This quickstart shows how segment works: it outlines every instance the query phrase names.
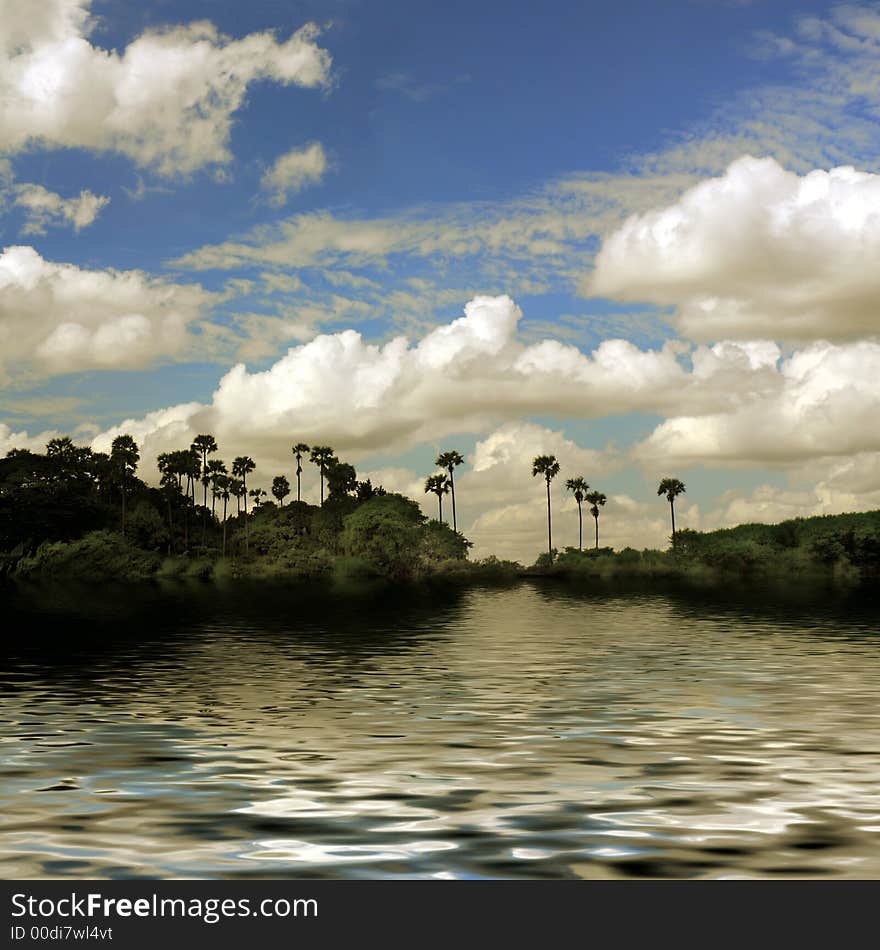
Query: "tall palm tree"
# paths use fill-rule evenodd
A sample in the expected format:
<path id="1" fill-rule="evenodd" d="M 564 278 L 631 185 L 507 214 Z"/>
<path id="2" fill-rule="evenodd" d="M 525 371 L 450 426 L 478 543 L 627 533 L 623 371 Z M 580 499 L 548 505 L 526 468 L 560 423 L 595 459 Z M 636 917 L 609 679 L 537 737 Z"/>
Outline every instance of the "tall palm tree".
<path id="1" fill-rule="evenodd" d="M 425 493 L 433 493 L 437 495 L 439 506 L 439 520 L 441 523 L 443 519 L 442 510 L 442 496 L 450 491 L 450 482 L 446 475 L 442 473 L 438 473 L 428 477 L 425 482 Z"/>
<path id="2" fill-rule="evenodd" d="M 297 502 L 301 501 L 301 488 L 302 460 L 304 455 L 310 451 L 310 447 L 306 444 L 301 442 L 294 445 L 291 450 L 296 460 Z"/>
<path id="3" fill-rule="evenodd" d="M 252 458 L 245 456 L 239 456 L 234 459 L 232 467 L 232 475 L 242 481 L 242 496 L 244 500 L 245 530 L 245 544 L 246 554 L 249 550 L 249 532 L 247 514 L 247 475 L 254 471 L 255 467 L 255 463 Z"/>
<path id="4" fill-rule="evenodd" d="M 453 530 L 457 532 L 456 505 L 454 479 L 454 468 L 463 463 L 464 459 L 459 452 L 454 450 L 441 453 L 437 458 L 435 464 L 439 467 L 445 469 L 448 473 L 451 492 L 453 517 Z"/>
<path id="5" fill-rule="evenodd" d="M 658 496 L 665 495 L 670 504 L 672 527 L 672 544 L 674 549 L 676 541 L 675 514 L 674 503 L 676 497 L 686 491 L 685 484 L 676 478 L 664 477 L 659 484 L 657 492 Z"/>
<path id="6" fill-rule="evenodd" d="M 166 498 L 169 529 L 169 557 L 172 553 L 173 545 L 173 535 L 172 496 L 180 496 L 180 479 L 176 467 L 175 451 L 166 453 L 160 453 L 157 457 L 157 466 L 161 476 L 160 483 Z"/>
<path id="7" fill-rule="evenodd" d="M 203 482 L 204 490 L 203 506 L 207 509 L 207 490 L 208 482 L 207 455 L 212 454 L 218 450 L 218 446 L 213 436 L 209 434 L 200 434 L 193 441 L 191 449 L 201 457 L 201 471 L 200 476 Z"/>
<path id="8" fill-rule="evenodd" d="M 285 476 L 279 475 L 274 478 L 272 483 L 271 490 L 272 495 L 278 500 L 281 507 L 283 507 L 285 497 L 290 494 L 290 486 L 289 482 Z"/>
<path id="9" fill-rule="evenodd" d="M 241 515 L 241 500 L 244 494 L 245 488 L 244 483 L 241 478 L 229 478 L 229 489 L 231 496 L 235 497 L 237 502 L 237 515 Z"/>
<path id="10" fill-rule="evenodd" d="M 222 555 L 224 558 L 226 554 L 227 538 L 227 505 L 232 491 L 230 491 L 232 479 L 227 474 L 218 474 L 215 479 L 215 487 L 223 503 L 222 538 Z"/>
<path id="11" fill-rule="evenodd" d="M 139 449 L 132 436 L 126 434 L 115 437 L 111 445 L 110 462 L 121 489 L 122 503 L 122 534 L 125 538 L 126 530 L 126 506 L 127 484 L 129 477 L 135 474 L 139 460 Z"/>
<path id="12" fill-rule="evenodd" d="M 584 499 L 585 493 L 589 490 L 589 486 L 583 476 L 576 476 L 566 480 L 565 487 L 573 494 L 578 507 L 579 533 L 579 550 L 582 550 L 582 503 Z"/>
<path id="13" fill-rule="evenodd" d="M 551 494 L 550 487 L 551 480 L 559 474 L 560 466 L 555 456 L 551 455 L 536 456 L 533 462 L 532 473 L 533 477 L 542 475 L 546 481 L 548 526 L 548 552 L 552 558 Z"/>
<path id="14" fill-rule="evenodd" d="M 212 491 L 212 517 L 215 517 L 216 501 L 218 494 L 218 477 L 227 475 L 228 471 L 226 465 L 222 460 L 212 459 L 207 464 L 207 472 Z"/>
<path id="15" fill-rule="evenodd" d="M 596 490 L 592 490 L 585 495 L 585 499 L 591 506 L 590 511 L 595 521 L 595 547 L 598 551 L 599 543 L 599 508 L 606 504 L 607 499 L 605 494 Z"/>
<path id="16" fill-rule="evenodd" d="M 324 480 L 327 468 L 335 458 L 334 453 L 332 448 L 328 446 L 312 446 L 310 456 L 310 461 L 319 467 L 320 475 L 320 501 L 322 507 L 324 502 Z"/>

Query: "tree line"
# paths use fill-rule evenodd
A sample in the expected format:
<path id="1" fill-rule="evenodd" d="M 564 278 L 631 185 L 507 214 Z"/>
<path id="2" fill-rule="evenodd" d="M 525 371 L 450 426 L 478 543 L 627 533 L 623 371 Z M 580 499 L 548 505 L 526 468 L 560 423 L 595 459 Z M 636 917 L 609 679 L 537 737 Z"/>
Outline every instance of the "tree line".
<path id="1" fill-rule="evenodd" d="M 269 492 L 248 482 L 257 465 L 248 455 L 236 456 L 229 465 L 217 456 L 220 447 L 212 433 L 197 434 L 188 447 L 161 453 L 157 458 L 161 494 L 168 524 L 169 554 L 173 547 L 176 523 L 182 530 L 184 551 L 190 548 L 195 509 L 201 508 L 201 545 L 205 547 L 209 522 L 222 526 L 222 552 L 225 557 L 230 503 L 235 499 L 235 515 L 243 526 L 245 553 L 249 551 L 248 500 L 255 507 L 266 503 Z M 121 532 L 126 536 L 128 500 L 136 487 L 147 488 L 136 477 L 141 451 L 130 433 L 114 437 L 108 454 L 75 445 L 69 437 L 52 439 L 47 445 L 45 458 L 25 450 L 12 449 L 7 455 L 7 462 L 21 469 L 18 484 L 41 483 L 46 488 L 59 490 L 59 485 L 89 487 L 100 500 L 115 497 L 120 507 Z M 353 496 L 361 502 L 386 491 L 358 478 L 354 466 L 339 459 L 331 446 L 297 442 L 290 446 L 295 465 L 296 502 L 302 502 L 303 461 L 316 465 L 321 508 L 327 497 Z M 440 471 L 425 478 L 424 492 L 437 495 L 439 523 L 444 523 L 443 498 L 450 495 L 453 532 L 457 532 L 455 470 L 466 461 L 458 450 L 444 450 L 434 461 Z M 578 525 L 578 550 L 583 550 L 583 507 L 586 503 L 594 521 L 594 548 L 599 549 L 599 517 L 608 497 L 601 491 L 590 487 L 584 475 L 569 476 L 564 485 L 577 503 Z M 560 473 L 560 464 L 555 455 L 538 455 L 532 462 L 532 476 L 545 479 L 547 503 L 547 542 L 551 558 L 553 552 L 551 483 Z M 669 500 L 672 525 L 672 544 L 676 544 L 675 499 L 685 491 L 685 485 L 678 478 L 664 477 L 656 492 Z M 284 474 L 273 477 L 270 493 L 281 508 L 292 493 L 291 481 Z M 198 485 L 201 483 L 201 505 L 197 505 Z M 222 507 L 218 517 L 218 502 Z"/>
<path id="2" fill-rule="evenodd" d="M 579 541 L 578 550 L 583 550 L 583 527 L 582 506 L 585 501 L 590 505 L 590 512 L 595 522 L 595 550 L 599 549 L 599 522 L 600 508 L 606 504 L 607 496 L 602 492 L 591 488 L 583 475 L 577 475 L 566 479 L 565 488 L 572 493 L 577 504 Z M 547 506 L 548 555 L 553 558 L 551 492 L 551 482 L 561 472 L 560 464 L 555 455 L 538 455 L 532 461 L 532 477 L 542 476 L 546 484 Z M 684 483 L 677 478 L 663 477 L 660 482 L 657 492 L 658 496 L 665 495 L 670 505 L 672 522 L 672 543 L 674 548 L 676 541 L 675 514 L 674 506 L 675 498 L 686 491 Z"/>

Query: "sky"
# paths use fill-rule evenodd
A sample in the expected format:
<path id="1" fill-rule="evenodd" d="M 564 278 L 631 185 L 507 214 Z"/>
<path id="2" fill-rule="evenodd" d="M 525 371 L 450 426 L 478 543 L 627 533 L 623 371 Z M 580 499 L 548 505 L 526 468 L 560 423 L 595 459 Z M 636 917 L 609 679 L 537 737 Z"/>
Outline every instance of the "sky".
<path id="1" fill-rule="evenodd" d="M 534 455 L 553 453 L 562 467 L 553 487 L 554 543 L 577 544 L 577 509 L 564 480 L 579 474 L 609 498 L 599 518 L 603 545 L 665 547 L 669 541 L 668 505 L 655 493 L 660 477 L 676 476 L 688 487 L 677 503 L 677 526 L 704 529 L 880 506 L 880 5 L 778 0 L 559 2 L 296 0 L 0 0 L 0 450 L 41 447 L 59 433 L 103 451 L 123 431 L 141 445 L 140 477 L 155 482 L 155 456 L 210 431 L 227 461 L 240 453 L 255 457 L 254 486 L 294 472 L 293 443 L 329 444 L 364 477 L 416 498 L 433 517 L 437 500 L 422 490 L 439 451 L 457 448 L 467 461 L 456 473 L 458 526 L 474 543 L 474 554 L 534 560 L 545 540 L 545 486 L 530 474 Z M 317 471 L 306 467 L 304 495 L 317 500 Z"/>

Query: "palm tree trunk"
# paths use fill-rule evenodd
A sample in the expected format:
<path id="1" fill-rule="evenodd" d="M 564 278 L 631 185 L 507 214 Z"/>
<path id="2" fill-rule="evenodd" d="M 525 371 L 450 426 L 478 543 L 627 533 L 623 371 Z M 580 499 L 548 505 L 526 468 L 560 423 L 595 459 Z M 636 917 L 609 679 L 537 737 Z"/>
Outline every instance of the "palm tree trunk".
<path id="1" fill-rule="evenodd" d="M 242 478 L 243 486 L 244 509 L 245 521 L 245 542 L 246 554 L 249 554 L 249 531 L 247 507 L 247 497 L 246 478 L 246 474 L 243 474 Z"/>
<path id="2" fill-rule="evenodd" d="M 212 489 L 212 518 L 216 518 L 216 494 Z"/>
<path id="3" fill-rule="evenodd" d="M 300 462 L 298 458 L 297 463 L 297 470 L 296 474 L 297 484 L 297 501 L 300 502 L 301 500 L 301 473 Z"/>
<path id="4" fill-rule="evenodd" d="M 173 529 L 172 510 L 170 496 L 166 495 L 168 513 L 169 529 L 169 542 L 168 553 L 170 557 L 173 552 Z"/>
<path id="5" fill-rule="evenodd" d="M 450 484 L 452 500 L 453 524 L 453 530 L 457 531 L 456 509 L 453 467 L 449 466 Z"/>
<path id="6" fill-rule="evenodd" d="M 594 516 L 595 524 L 595 549 L 598 550 L 599 544 L 599 529 L 598 531 L 599 522 L 598 515 Z"/>
<path id="7" fill-rule="evenodd" d="M 578 502 L 579 528 L 579 551 L 582 551 L 582 507 L 581 502 Z"/>
<path id="8" fill-rule="evenodd" d="M 224 497 L 223 524 L 222 556 L 225 557 L 226 553 L 227 522 L 227 499 Z"/>
<path id="9" fill-rule="evenodd" d="M 121 488 L 122 492 L 122 535 L 125 539 L 126 531 L 126 497 L 124 477 L 123 477 Z"/>
<path id="10" fill-rule="evenodd" d="M 324 470 L 323 465 L 320 468 L 320 504 L 323 508 L 324 498 Z"/>
<path id="11" fill-rule="evenodd" d="M 439 515 L 439 520 L 442 524 L 443 519 L 442 510 L 442 496 L 438 493 Z"/>
<path id="12" fill-rule="evenodd" d="M 547 490 L 547 501 L 548 523 L 548 552 L 552 559 L 552 533 L 551 508 L 550 479 L 546 478 Z"/>
<path id="13" fill-rule="evenodd" d="M 675 521 L 674 504 L 674 500 L 670 500 L 671 513 L 672 527 L 672 543 L 673 549 L 675 546 L 676 538 Z"/>

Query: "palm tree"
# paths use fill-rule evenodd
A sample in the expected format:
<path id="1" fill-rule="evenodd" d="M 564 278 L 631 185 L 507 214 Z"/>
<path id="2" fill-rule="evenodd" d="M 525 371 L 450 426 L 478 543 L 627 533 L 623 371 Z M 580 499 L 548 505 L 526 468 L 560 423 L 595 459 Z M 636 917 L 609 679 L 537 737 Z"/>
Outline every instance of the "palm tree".
<path id="1" fill-rule="evenodd" d="M 254 508 L 259 507 L 262 502 L 262 498 L 268 493 L 263 489 L 259 488 L 255 488 L 248 491 L 248 493 L 254 501 Z"/>
<path id="2" fill-rule="evenodd" d="M 582 550 L 582 503 L 584 499 L 585 493 L 589 490 L 589 486 L 583 476 L 577 476 L 567 479 L 565 488 L 572 492 L 578 507 L 579 531 L 579 550 Z"/>
<path id="3" fill-rule="evenodd" d="M 449 476 L 449 485 L 451 490 L 453 517 L 453 530 L 457 532 L 456 507 L 454 477 L 454 468 L 463 463 L 464 459 L 459 452 L 453 450 L 441 453 L 437 458 L 435 462 L 437 466 L 446 470 Z"/>
<path id="4" fill-rule="evenodd" d="M 229 489 L 230 495 L 236 498 L 237 504 L 237 514 L 241 515 L 241 500 L 244 494 L 245 489 L 244 482 L 238 478 L 229 478 Z"/>
<path id="5" fill-rule="evenodd" d="M 247 487 L 246 483 L 247 475 L 254 471 L 255 464 L 252 458 L 245 456 L 239 456 L 234 459 L 232 467 L 232 473 L 234 477 L 241 479 L 242 485 L 242 496 L 244 500 L 245 528 L 245 544 L 246 554 L 249 550 L 249 533 L 247 515 Z"/>
<path id="6" fill-rule="evenodd" d="M 446 475 L 442 473 L 438 473 L 428 477 L 425 482 L 425 493 L 433 493 L 437 495 L 439 506 L 439 521 L 443 521 L 442 510 L 442 496 L 450 491 L 450 482 Z"/>
<path id="7" fill-rule="evenodd" d="M 218 478 L 222 476 L 226 476 L 228 473 L 226 465 L 223 461 L 211 459 L 207 464 L 207 470 L 208 480 L 210 481 L 212 490 L 212 517 L 216 516 L 215 515 L 216 500 L 218 495 Z"/>
<path id="8" fill-rule="evenodd" d="M 675 516 L 674 505 L 675 498 L 686 491 L 685 484 L 676 478 L 664 477 L 659 484 L 657 492 L 658 496 L 665 495 L 670 504 L 672 527 L 672 543 L 674 549 L 676 540 Z"/>
<path id="9" fill-rule="evenodd" d="M 542 455 L 534 458 L 532 472 L 533 477 L 541 475 L 545 478 L 547 494 L 548 532 L 548 552 L 552 559 L 552 550 L 551 499 L 550 486 L 551 480 L 560 472 L 560 466 L 555 456 L 551 455 Z"/>
<path id="10" fill-rule="evenodd" d="M 120 435 L 113 439 L 111 446 L 110 462 L 120 486 L 122 498 L 122 534 L 125 538 L 126 528 L 126 498 L 128 477 L 134 475 L 140 458 L 138 447 L 131 435 Z"/>
<path id="11" fill-rule="evenodd" d="M 207 492 L 208 480 L 207 455 L 212 454 L 218 450 L 217 444 L 213 436 L 209 434 L 200 434 L 194 439 L 191 447 L 193 451 L 201 456 L 201 477 L 204 487 L 203 507 L 207 508 Z"/>
<path id="12" fill-rule="evenodd" d="M 599 519 L 599 508 L 606 504 L 607 499 L 605 494 L 596 490 L 592 490 L 585 495 L 585 499 L 591 506 L 590 511 L 595 521 L 595 547 L 598 551 L 599 543 L 599 531 L 598 527 Z"/>
<path id="13" fill-rule="evenodd" d="M 283 507 L 285 497 L 290 494 L 290 486 L 289 482 L 285 476 L 279 475 L 273 479 L 271 490 L 273 496 L 278 500 L 281 507 Z"/>
<path id="14" fill-rule="evenodd" d="M 222 541 L 222 556 L 225 557 L 226 553 L 227 529 L 227 506 L 231 492 L 231 484 L 233 480 L 227 474 L 218 474 L 215 479 L 215 488 L 220 497 L 223 502 Z"/>
<path id="15" fill-rule="evenodd" d="M 172 496 L 180 496 L 180 478 L 176 466 L 176 452 L 169 453 L 160 453 L 157 458 L 157 466 L 161 476 L 160 483 L 166 498 L 169 529 L 169 557 L 173 552 L 173 537 Z"/>
<path id="16" fill-rule="evenodd" d="M 291 450 L 296 459 L 297 501 L 301 501 L 301 479 L 302 467 L 301 463 L 304 455 L 310 451 L 310 447 L 306 444 L 301 442 L 294 445 Z"/>
<path id="17" fill-rule="evenodd" d="M 335 457 L 332 448 L 328 446 L 315 446 L 311 448 L 310 461 L 319 467 L 320 475 L 320 494 L 321 506 L 323 506 L 324 500 L 324 480 L 327 468 Z"/>

